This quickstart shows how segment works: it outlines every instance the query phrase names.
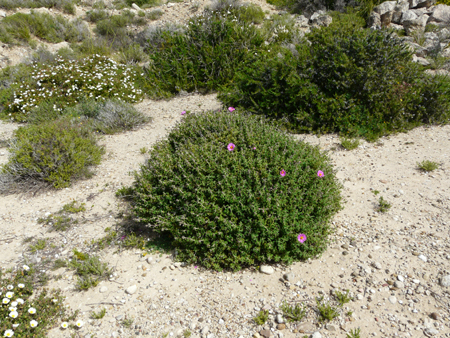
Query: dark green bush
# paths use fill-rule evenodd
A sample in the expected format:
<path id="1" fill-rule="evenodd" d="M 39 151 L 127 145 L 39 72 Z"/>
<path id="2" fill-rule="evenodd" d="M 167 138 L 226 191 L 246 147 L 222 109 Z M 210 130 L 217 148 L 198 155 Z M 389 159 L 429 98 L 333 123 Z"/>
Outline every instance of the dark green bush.
<path id="1" fill-rule="evenodd" d="M 69 119 L 63 119 L 37 125 L 32 125 L 21 127 L 15 132 L 11 145 L 8 149 L 10 153 L 9 161 L 0 169 L 2 176 L 0 190 L 7 193 L 19 189 L 33 189 L 33 185 L 50 185 L 56 188 L 63 188 L 69 186 L 75 179 L 90 176 L 89 166 L 98 164 L 105 149 L 98 146 L 94 137 L 89 129 L 73 122 Z"/>
<path id="2" fill-rule="evenodd" d="M 19 7 L 24 8 L 38 8 L 42 7 L 59 9 L 68 14 L 75 14 L 74 1 L 76 4 L 77 0 L 17 0 L 0 0 L 0 8 L 8 9 L 9 10 L 14 9 Z"/>
<path id="3" fill-rule="evenodd" d="M 199 263 L 208 268 L 237 270 L 244 266 L 268 262 L 278 262 L 289 263 L 315 256 L 326 249 L 330 230 L 329 220 L 340 207 L 340 187 L 327 156 L 316 147 L 296 140 L 259 116 L 221 111 L 187 115 L 170 133 L 167 140 L 157 143 L 150 153 L 150 158 L 136 175 L 133 187 L 134 212 L 142 222 L 160 232 L 168 231 L 174 239 L 172 243 L 178 250 L 178 259 L 191 263 Z M 308 238 L 303 244 L 298 241 L 299 232 L 305 234 Z M 325 173 L 324 177 L 318 177 L 319 170 Z M 229 150 L 230 143 L 235 145 L 234 151 Z"/>
<path id="4" fill-rule="evenodd" d="M 240 19 L 241 7 L 235 8 L 230 7 L 229 10 L 219 11 L 206 10 L 202 15 L 191 19 L 184 31 L 169 29 L 157 30 L 150 27 L 152 44 L 147 41 L 141 45 L 148 51 L 151 62 L 146 75 L 147 79 L 146 84 L 148 93 L 155 97 L 169 97 L 182 90 L 190 92 L 197 90 L 204 92 L 215 90 L 221 85 L 231 81 L 235 72 L 246 57 L 251 54 L 255 53 L 262 44 L 264 40 L 258 29 L 252 23 Z"/>
<path id="5" fill-rule="evenodd" d="M 287 120 L 288 129 L 298 132 L 338 132 L 348 136 L 361 137 L 372 140 L 390 132 L 403 131 L 423 123 L 442 123 L 448 121 L 449 115 L 448 109 L 450 101 L 450 79 L 426 76 L 421 67 L 411 61 L 411 54 L 401 42 L 393 36 L 383 31 L 363 30 L 356 24 L 346 23 L 315 30 L 307 36 L 312 45 L 302 44 L 298 45 L 295 51 L 283 49 L 280 54 L 273 53 L 262 53 L 254 57 L 241 67 L 234 80 L 233 84 L 218 97 L 227 105 L 241 106 L 253 112 Z"/>
<path id="6" fill-rule="evenodd" d="M 108 13 L 105 11 L 101 9 L 94 9 L 92 10 L 87 12 L 86 15 L 86 20 L 90 22 L 96 23 L 97 22 L 108 18 Z"/>

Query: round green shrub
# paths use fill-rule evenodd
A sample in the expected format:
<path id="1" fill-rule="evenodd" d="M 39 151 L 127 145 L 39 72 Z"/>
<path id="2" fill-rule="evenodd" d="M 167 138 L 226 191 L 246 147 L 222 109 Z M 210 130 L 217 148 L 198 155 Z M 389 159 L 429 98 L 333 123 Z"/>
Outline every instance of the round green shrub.
<path id="1" fill-rule="evenodd" d="M 104 149 L 97 145 L 95 138 L 89 129 L 68 119 L 62 119 L 54 121 L 20 128 L 15 132 L 11 145 L 8 149 L 10 153 L 9 161 L 1 168 L 2 177 L 0 190 L 4 192 L 11 192 L 11 190 L 23 188 L 32 189 L 33 184 L 38 185 L 51 185 L 55 188 L 61 188 L 68 187 L 73 180 L 90 175 L 89 166 L 99 164 Z"/>
<path id="2" fill-rule="evenodd" d="M 139 220 L 161 232 L 170 233 L 178 253 L 178 259 L 191 263 L 198 263 L 208 268 L 237 270 L 245 266 L 259 263 L 278 262 L 289 263 L 315 256 L 326 249 L 330 230 L 329 220 L 340 208 L 340 186 L 327 156 L 314 146 L 298 141 L 261 117 L 226 111 L 188 115 L 172 129 L 167 139 L 159 142 L 150 153 L 150 158 L 136 175 L 133 191 L 133 209 Z M 306 242 L 300 243 L 297 237 L 301 233 L 307 236 Z M 325 174 L 319 178 L 319 170 Z"/>

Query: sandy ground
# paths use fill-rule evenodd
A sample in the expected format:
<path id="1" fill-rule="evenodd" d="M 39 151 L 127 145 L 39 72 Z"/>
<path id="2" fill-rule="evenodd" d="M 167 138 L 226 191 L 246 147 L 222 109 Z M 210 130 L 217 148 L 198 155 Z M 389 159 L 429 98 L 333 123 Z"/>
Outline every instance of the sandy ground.
<path id="1" fill-rule="evenodd" d="M 294 135 L 297 139 L 317 145 L 329 153 L 337 171 L 337 176 L 344 186 L 345 208 L 334 217 L 333 224 L 335 230 L 330 247 L 320 258 L 287 266 L 275 265 L 273 274 L 261 273 L 256 267 L 236 273 L 217 273 L 194 266 L 183 266 L 173 261 L 170 255 L 143 255 L 143 250 L 119 250 L 108 248 L 98 253 L 114 270 L 112 278 L 85 292 L 74 291 L 76 277 L 71 270 L 62 269 L 48 272 L 53 276 L 62 275 L 59 280 L 51 280 L 49 286 L 62 289 L 68 306 L 81 311 L 79 316 L 86 324 L 74 334 L 79 337 L 181 336 L 188 329 L 194 337 L 270 337 L 301 337 L 318 332 L 323 337 L 344 337 L 354 328 L 361 327 L 361 337 L 450 337 L 450 289 L 446 277 L 450 275 L 449 225 L 450 221 L 450 126 L 420 127 L 409 132 L 384 138 L 375 143 L 363 143 L 353 151 L 341 150 L 337 135 L 312 136 Z M 41 194 L 0 196 L 0 262 L 3 269 L 13 267 L 25 261 L 38 263 L 47 258 L 69 258 L 74 248 L 86 252 L 91 241 L 103 237 L 106 228 L 115 226 L 120 220 L 116 218 L 123 206 L 115 196 L 116 189 L 133 183 L 132 173 L 147 159 L 140 151 L 143 147 L 149 148 L 166 135 L 172 126 L 182 118 L 181 110 L 196 112 L 222 107 L 214 95 L 189 95 L 166 101 L 143 101 L 135 106 L 154 120 L 139 129 L 116 135 L 103 137 L 100 141 L 106 148 L 106 155 L 91 179 L 78 182 L 66 189 Z M 75 200 L 86 205 L 86 212 L 74 216 L 80 222 L 65 232 L 50 232 L 49 228 L 37 222 L 38 218 L 59 211 L 62 206 Z M 318 323 L 314 298 L 322 296 L 331 301 L 332 290 L 349 290 L 354 299 L 339 310 L 340 316 L 327 324 Z M 308 315 L 299 323 L 278 323 L 276 317 L 283 299 L 292 304 L 304 301 Z M 178 3 L 172 7 L 164 7 L 165 14 L 161 20 L 185 20 L 191 3 Z M 48 238 L 56 247 L 32 255 L 23 240 L 31 237 L 37 239 Z M 11 49 L 2 46 L 0 53 L 14 64 L 30 51 L 24 47 Z M 440 168 L 430 173 L 419 172 L 416 164 L 424 159 L 439 162 Z M 270 311 L 269 322 L 259 327 L 251 320 L 262 308 Z M 0 122 L 0 141 L 9 139 L 17 125 Z M 393 205 L 387 213 L 378 213 L 376 209 L 380 195 Z M 106 316 L 100 320 L 90 319 L 90 312 L 107 308 Z M 70 332 L 55 328 L 47 337 L 70 337 Z M 0 164 L 6 163 L 8 158 L 7 148 L 0 143 Z M 133 318 L 133 324 L 128 328 L 123 325 L 123 319 Z M 264 3 L 264 9 L 273 11 L 272 7 Z"/>

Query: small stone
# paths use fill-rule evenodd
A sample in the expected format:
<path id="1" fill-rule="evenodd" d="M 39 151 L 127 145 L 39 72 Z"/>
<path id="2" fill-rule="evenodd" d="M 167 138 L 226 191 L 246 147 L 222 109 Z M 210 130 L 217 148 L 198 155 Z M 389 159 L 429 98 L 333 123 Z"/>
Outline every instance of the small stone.
<path id="1" fill-rule="evenodd" d="M 286 326 L 283 322 L 282 324 L 278 324 L 277 327 L 278 330 L 283 330 L 287 327 Z"/>
<path id="2" fill-rule="evenodd" d="M 201 331 L 202 334 L 205 335 L 209 332 L 209 327 L 208 326 L 204 326 Z"/>
<path id="3" fill-rule="evenodd" d="M 421 254 L 421 255 L 418 256 L 418 258 L 425 262 L 427 262 L 427 257 Z"/>
<path id="4" fill-rule="evenodd" d="M 404 277 L 400 275 L 397 276 L 398 281 L 403 282 L 404 282 Z"/>
<path id="5" fill-rule="evenodd" d="M 148 256 L 146 260 L 148 264 L 152 264 L 153 262 L 153 258 L 149 256 L 149 258 Z"/>
<path id="6" fill-rule="evenodd" d="M 171 265 L 169 266 L 170 270 L 174 270 L 175 268 L 175 266 L 173 265 Z"/>
<path id="7" fill-rule="evenodd" d="M 292 273 L 285 273 L 283 276 L 283 278 L 287 281 L 292 281 L 294 277 L 294 274 Z"/>
<path id="8" fill-rule="evenodd" d="M 331 324 L 327 324 L 326 327 L 327 330 L 330 331 L 337 331 L 337 327 L 335 325 Z"/>
<path id="9" fill-rule="evenodd" d="M 141 9 L 137 4 L 133 3 L 131 7 L 136 10 L 139 11 L 141 11 Z"/>
<path id="10" fill-rule="evenodd" d="M 378 262 L 374 262 L 372 265 L 373 267 L 379 270 L 383 268 L 382 267 L 380 263 Z"/>
<path id="11" fill-rule="evenodd" d="M 395 281 L 394 286 L 399 289 L 404 288 L 404 286 L 405 286 L 403 282 L 399 281 Z"/>
<path id="12" fill-rule="evenodd" d="M 313 333 L 310 337 L 311 338 L 322 338 L 322 336 L 320 332 L 317 331 Z"/>
<path id="13" fill-rule="evenodd" d="M 101 288 L 100 286 L 99 292 L 101 293 L 105 293 L 108 289 L 106 286 L 102 286 Z"/>
<path id="14" fill-rule="evenodd" d="M 257 332 L 255 332 L 253 336 L 253 338 L 261 338 L 260 334 Z"/>
<path id="15" fill-rule="evenodd" d="M 126 293 L 130 294 L 130 295 L 135 293 L 137 291 L 137 287 L 138 286 L 135 285 L 131 286 L 126 289 Z"/>
<path id="16" fill-rule="evenodd" d="M 415 256 L 419 256 L 421 254 L 419 252 L 415 251 L 414 251 L 411 253 Z"/>
<path id="17" fill-rule="evenodd" d="M 266 329 L 265 329 L 263 330 L 262 330 L 259 332 L 260 336 L 265 337 L 263 338 L 268 338 L 272 335 L 271 334 L 270 330 Z"/>
<path id="18" fill-rule="evenodd" d="M 261 273 L 267 274 L 269 275 L 274 273 L 274 271 L 273 267 L 266 265 L 261 265 L 260 270 Z"/>
<path id="19" fill-rule="evenodd" d="M 349 248 L 349 245 L 348 244 L 344 244 L 340 247 L 346 250 L 350 249 Z"/>
<path id="20" fill-rule="evenodd" d="M 364 298 L 363 294 L 360 293 L 356 295 L 356 298 L 359 300 L 365 299 Z"/>
<path id="21" fill-rule="evenodd" d="M 349 252 L 348 251 L 344 251 L 343 250 L 342 255 L 344 255 L 344 256 L 349 254 Z"/>
<path id="22" fill-rule="evenodd" d="M 283 316 L 281 314 L 277 314 L 276 317 L 276 322 L 280 324 L 284 323 L 285 322 Z"/>
<path id="23" fill-rule="evenodd" d="M 440 316 L 437 312 L 434 312 L 430 314 L 430 317 L 435 320 L 437 320 L 441 317 Z"/>
<path id="24" fill-rule="evenodd" d="M 390 296 L 388 299 L 391 304 L 395 304 L 397 302 L 397 298 L 394 296 Z"/>
<path id="25" fill-rule="evenodd" d="M 450 275 L 445 275 L 447 276 L 443 276 L 440 280 L 440 285 L 444 287 L 449 287 L 450 285 Z"/>
<path id="26" fill-rule="evenodd" d="M 429 337 L 437 335 L 440 332 L 433 328 L 427 328 L 424 330 L 424 334 Z"/>

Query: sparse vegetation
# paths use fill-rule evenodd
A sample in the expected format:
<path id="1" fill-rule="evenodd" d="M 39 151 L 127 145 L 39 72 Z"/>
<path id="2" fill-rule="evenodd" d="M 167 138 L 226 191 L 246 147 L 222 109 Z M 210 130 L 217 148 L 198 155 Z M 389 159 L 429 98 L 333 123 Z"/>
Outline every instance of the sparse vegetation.
<path id="1" fill-rule="evenodd" d="M 253 318 L 254 322 L 258 325 L 263 325 L 267 322 L 269 314 L 269 311 L 267 310 L 261 310 L 256 317 Z"/>
<path id="2" fill-rule="evenodd" d="M 339 312 L 338 312 L 337 308 L 333 307 L 330 303 L 326 302 L 322 302 L 324 298 L 317 298 L 316 300 L 319 317 L 319 321 L 323 322 L 324 321 L 330 321 L 339 316 Z"/>
<path id="3" fill-rule="evenodd" d="M 344 149 L 348 150 L 352 150 L 357 148 L 359 146 L 360 142 L 358 139 L 350 139 L 343 137 L 345 138 L 341 138 L 341 145 Z"/>
<path id="4" fill-rule="evenodd" d="M 334 297 L 341 307 L 345 304 L 351 301 L 352 299 L 349 294 L 349 290 L 346 290 L 344 293 L 338 290 L 334 293 Z"/>
<path id="5" fill-rule="evenodd" d="M 303 303 L 301 305 L 299 304 L 291 305 L 285 301 L 284 300 L 280 308 L 282 309 L 284 318 L 289 322 L 298 322 L 302 320 L 305 316 L 306 315 L 306 311 L 305 307 Z"/>
<path id="6" fill-rule="evenodd" d="M 391 207 L 391 204 L 386 201 L 381 195 L 378 202 L 379 203 L 377 209 L 380 212 L 384 213 L 388 211 Z"/>
<path id="7" fill-rule="evenodd" d="M 439 168 L 439 163 L 433 161 L 427 160 L 423 160 L 425 161 L 419 162 L 418 161 L 417 166 L 421 171 L 428 172 L 433 171 Z"/>

